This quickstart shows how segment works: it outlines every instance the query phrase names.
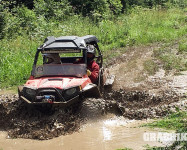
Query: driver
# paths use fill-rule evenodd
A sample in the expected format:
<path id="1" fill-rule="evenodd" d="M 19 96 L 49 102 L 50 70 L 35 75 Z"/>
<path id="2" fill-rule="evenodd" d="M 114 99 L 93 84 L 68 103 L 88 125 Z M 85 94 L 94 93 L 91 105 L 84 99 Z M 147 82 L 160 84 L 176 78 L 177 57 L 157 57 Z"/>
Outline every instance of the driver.
<path id="1" fill-rule="evenodd" d="M 44 56 L 46 60 L 46 64 L 61 64 L 61 59 L 58 53 L 53 53 L 49 54 L 44 54 Z"/>
<path id="2" fill-rule="evenodd" d="M 96 83 L 98 79 L 99 73 L 99 65 L 95 62 L 94 57 L 95 59 L 95 52 L 96 54 L 95 47 L 92 45 L 88 45 L 87 48 L 87 74 L 90 79 L 92 82 L 92 83 Z"/>

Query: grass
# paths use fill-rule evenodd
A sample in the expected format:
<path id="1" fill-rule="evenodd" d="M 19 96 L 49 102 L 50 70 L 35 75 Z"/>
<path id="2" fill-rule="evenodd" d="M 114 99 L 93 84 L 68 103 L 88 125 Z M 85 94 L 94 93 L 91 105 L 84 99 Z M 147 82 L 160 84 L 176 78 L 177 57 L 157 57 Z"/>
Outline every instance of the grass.
<path id="1" fill-rule="evenodd" d="M 37 47 L 41 45 L 47 36 L 51 36 L 74 35 L 81 36 L 89 34 L 95 35 L 100 41 L 99 45 L 101 50 L 103 51 L 104 59 L 105 61 L 110 53 L 112 57 L 116 57 L 116 52 L 112 49 L 118 49 L 122 47 L 145 44 L 156 42 L 165 42 L 170 41 L 182 37 L 187 34 L 187 29 L 185 11 L 177 8 L 174 9 L 164 10 L 146 9 L 139 7 L 135 7 L 130 14 L 124 14 L 112 20 L 104 20 L 98 23 L 91 21 L 88 17 L 74 16 L 68 18 L 68 19 L 61 22 L 55 22 L 55 20 L 50 20 L 46 21 L 39 17 L 37 23 L 35 23 L 36 27 L 33 32 L 29 32 L 23 29 L 19 32 L 19 36 L 14 36 L 0 40 L 0 57 L 1 55 L 0 64 L 0 88 L 4 88 L 16 85 L 23 84 L 28 78 L 30 74 L 32 67 L 34 57 Z M 158 56 L 165 64 L 166 68 L 170 68 L 170 66 L 180 69 L 180 64 L 178 68 L 178 65 L 180 63 L 179 59 L 174 57 L 176 55 L 170 56 L 165 55 Z M 182 53 L 186 52 L 186 44 L 184 39 L 179 45 L 179 51 Z M 153 68 L 147 71 L 151 73 L 155 68 L 154 64 L 151 61 L 144 65 L 147 67 L 151 67 Z M 177 63 L 173 65 L 172 62 Z M 183 71 L 185 68 L 183 66 Z"/>
<path id="2" fill-rule="evenodd" d="M 158 72 L 158 66 L 152 59 L 148 59 L 150 60 L 145 61 L 143 65 L 145 70 L 147 71 L 149 75 L 154 75 L 157 70 Z"/>
<path id="3" fill-rule="evenodd" d="M 162 119 L 163 120 L 158 120 L 151 123 L 149 123 L 145 125 L 143 126 L 145 126 L 153 128 L 162 128 L 166 129 L 175 130 L 179 129 L 186 128 L 187 118 L 187 112 L 175 112 L 177 113 L 173 113 L 169 115 L 169 116 Z"/>
<path id="4" fill-rule="evenodd" d="M 8 45 L 6 40 L 1 41 L 0 56 L 1 56 L 0 65 L 1 63 L 0 73 L 1 71 L 0 79 L 1 87 L 11 87 L 11 86 L 20 84 L 28 78 L 30 73 L 34 58 L 35 51 L 38 45 L 38 43 L 37 42 L 33 42 L 23 38 L 21 37 L 19 38 L 12 41 L 11 41 Z"/>
<path id="5" fill-rule="evenodd" d="M 185 111 L 178 111 L 178 112 L 170 114 L 170 115 L 166 117 L 161 120 L 154 121 L 154 122 L 143 125 L 144 126 L 145 126 L 153 128 L 162 128 L 170 130 L 176 130 L 177 133 L 187 133 L 187 112 Z M 149 150 L 163 150 L 167 149 L 168 150 L 172 150 L 178 147 L 180 147 L 180 150 L 186 150 L 187 144 L 187 142 L 185 141 L 175 141 L 171 146 L 165 147 L 154 147 L 146 146 L 146 149 Z"/>
<path id="6" fill-rule="evenodd" d="M 179 42 L 179 52 L 182 53 L 187 53 L 187 36 L 185 39 Z"/>
<path id="7" fill-rule="evenodd" d="M 167 12 L 162 10 L 158 11 L 154 11 L 149 9 L 145 9 L 144 11 L 138 10 L 135 11 L 135 12 L 130 15 L 130 27 L 131 27 L 130 31 L 130 35 L 131 41 L 134 40 L 134 43 L 143 44 L 145 44 L 153 42 L 168 41 L 172 39 L 176 39 L 178 37 L 182 35 L 186 32 L 186 27 L 183 23 L 185 22 L 185 17 L 180 15 L 180 10 L 174 9 L 168 10 Z"/>
<path id="8" fill-rule="evenodd" d="M 187 46 L 186 44 L 187 36 L 183 36 L 177 41 L 166 42 L 165 44 L 161 46 L 162 47 L 154 51 L 154 57 L 158 59 L 161 63 L 162 64 L 164 69 L 166 70 L 170 70 L 174 69 L 179 73 L 181 71 L 186 71 L 187 69 Z"/>
<path id="9" fill-rule="evenodd" d="M 166 54 L 161 56 L 160 57 L 160 58 L 162 61 L 164 65 L 164 69 L 167 70 L 172 70 L 174 68 L 179 71 L 181 70 L 182 72 L 182 70 L 181 66 L 182 62 L 180 58 L 173 54 Z"/>

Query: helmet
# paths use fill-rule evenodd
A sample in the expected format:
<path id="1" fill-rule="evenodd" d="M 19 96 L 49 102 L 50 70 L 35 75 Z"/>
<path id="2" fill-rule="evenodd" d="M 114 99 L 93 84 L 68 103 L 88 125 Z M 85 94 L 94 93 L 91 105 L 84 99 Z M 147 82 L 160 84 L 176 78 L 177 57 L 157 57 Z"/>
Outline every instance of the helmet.
<path id="1" fill-rule="evenodd" d="M 87 48 L 87 53 L 90 53 L 95 55 L 96 51 L 95 52 L 95 47 L 92 45 L 88 45 Z"/>
<path id="2" fill-rule="evenodd" d="M 58 53 L 54 53 L 52 54 L 44 54 L 43 56 L 45 57 L 47 65 L 48 64 L 61 64 L 61 59 Z"/>

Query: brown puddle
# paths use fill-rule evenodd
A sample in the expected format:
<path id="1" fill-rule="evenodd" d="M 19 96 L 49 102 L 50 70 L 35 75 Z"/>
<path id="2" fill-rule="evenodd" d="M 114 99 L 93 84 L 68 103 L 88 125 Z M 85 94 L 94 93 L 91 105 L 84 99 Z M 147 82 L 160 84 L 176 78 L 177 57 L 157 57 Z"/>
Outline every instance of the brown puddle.
<path id="1" fill-rule="evenodd" d="M 88 150 L 115 150 L 115 149 L 128 147 L 137 150 L 144 149 L 144 145 L 148 144 L 151 146 L 162 146 L 163 144 L 156 142 L 145 142 L 143 139 L 143 133 L 152 131 L 150 129 L 135 127 L 144 121 L 129 120 L 122 117 L 120 117 L 110 114 L 102 117 L 105 117 L 98 120 L 93 120 L 89 121 L 84 125 L 82 127 L 79 132 L 74 132 L 73 134 L 62 136 L 50 140 L 38 141 L 40 140 L 20 139 L 7 139 L 7 133 L 2 131 L 0 133 L 0 149 L 7 150 L 31 150 L 35 149 L 40 150 L 46 149 L 45 150 Z"/>

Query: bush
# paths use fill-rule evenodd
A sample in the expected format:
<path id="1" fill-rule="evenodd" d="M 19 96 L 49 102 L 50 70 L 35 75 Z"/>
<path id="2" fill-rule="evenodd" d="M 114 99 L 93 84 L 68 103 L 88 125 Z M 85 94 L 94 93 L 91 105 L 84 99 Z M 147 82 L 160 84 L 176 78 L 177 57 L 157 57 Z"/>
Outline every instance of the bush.
<path id="1" fill-rule="evenodd" d="M 13 10 L 16 11 L 16 18 L 20 20 L 19 21 L 20 27 L 21 27 L 25 30 L 26 30 L 29 35 L 29 32 L 33 32 L 36 27 L 37 18 L 35 12 L 31 10 L 24 6 L 20 6 L 22 7 L 19 7 Z"/>
<path id="2" fill-rule="evenodd" d="M 183 8 L 187 7 L 187 1 L 185 0 L 170 0 L 170 4 L 171 2 L 174 6 L 178 6 Z"/>
<path id="3" fill-rule="evenodd" d="M 122 6 L 123 8 L 122 4 L 120 0 L 110 0 L 108 1 L 110 10 L 112 11 L 114 15 L 119 15 L 122 11 Z"/>
<path id="4" fill-rule="evenodd" d="M 22 30 L 22 27 L 20 25 L 20 19 L 16 17 L 16 16 L 11 13 L 7 11 L 5 17 L 5 21 L 6 25 L 5 30 L 6 38 L 12 39 L 15 38 L 20 35 L 24 35 L 21 33 L 25 30 Z"/>
<path id="5" fill-rule="evenodd" d="M 6 3 L 4 3 L 0 1 L 0 39 L 3 39 L 5 36 L 5 32 L 6 20 L 6 16 L 5 18 L 6 14 Z"/>
<path id="6" fill-rule="evenodd" d="M 92 18 L 93 19 L 97 21 L 99 20 L 111 18 L 113 15 L 117 15 L 121 14 L 122 10 L 122 5 L 121 0 L 91 0 L 93 1 L 87 0 L 83 1 L 75 0 L 69 0 L 74 9 L 73 9 L 75 13 L 80 14 L 82 14 L 84 16 L 91 16 Z"/>
<path id="7" fill-rule="evenodd" d="M 54 20 L 61 20 L 65 18 L 70 15 L 71 15 L 72 11 L 72 6 L 70 6 L 68 0 L 57 0 L 59 1 L 53 0 L 35 0 L 34 3 L 34 12 L 35 12 L 37 16 L 43 16 L 48 20 L 54 18 L 56 19 Z"/>
<path id="8" fill-rule="evenodd" d="M 6 26 L 5 21 L 5 17 L 4 12 L 3 14 L 0 10 L 0 39 L 3 39 L 5 35 L 5 24 Z"/>

